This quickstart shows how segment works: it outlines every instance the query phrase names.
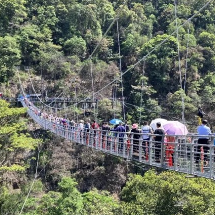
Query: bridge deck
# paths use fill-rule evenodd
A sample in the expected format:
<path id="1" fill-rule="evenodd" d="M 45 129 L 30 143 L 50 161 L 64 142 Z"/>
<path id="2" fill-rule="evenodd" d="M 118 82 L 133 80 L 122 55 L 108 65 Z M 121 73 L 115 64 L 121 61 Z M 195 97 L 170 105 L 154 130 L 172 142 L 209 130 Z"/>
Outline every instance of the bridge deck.
<path id="1" fill-rule="evenodd" d="M 214 173 L 215 169 L 214 162 L 214 136 L 210 136 L 210 145 L 207 145 L 207 150 L 203 151 L 203 145 L 197 144 L 198 136 L 193 134 L 182 136 L 166 135 L 162 143 L 155 142 L 153 137 L 156 135 L 150 135 L 150 140 L 144 144 L 142 138 L 135 140 L 132 133 L 126 133 L 122 139 L 116 132 L 103 132 L 100 130 L 80 130 L 76 127 L 69 127 L 57 124 L 41 117 L 36 114 L 33 110 L 29 109 L 24 100 L 21 101 L 22 105 L 28 108 L 28 113 L 32 119 L 45 129 L 49 130 L 57 135 L 76 143 L 82 144 L 108 154 L 111 154 L 132 161 L 132 160 L 144 164 L 165 169 L 172 170 L 185 173 L 202 177 L 214 179 L 215 178 Z"/>

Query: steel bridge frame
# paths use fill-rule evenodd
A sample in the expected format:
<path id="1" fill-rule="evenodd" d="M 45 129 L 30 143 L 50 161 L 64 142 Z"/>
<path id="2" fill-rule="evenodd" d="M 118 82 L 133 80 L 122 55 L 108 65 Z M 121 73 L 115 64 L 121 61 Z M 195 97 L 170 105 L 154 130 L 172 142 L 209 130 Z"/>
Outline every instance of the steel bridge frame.
<path id="1" fill-rule="evenodd" d="M 123 158 L 129 161 L 134 161 L 139 163 L 156 167 L 168 170 L 171 170 L 197 176 L 206 178 L 215 179 L 215 156 L 214 152 L 215 148 L 214 142 L 215 136 L 199 136 L 194 134 L 182 135 L 167 135 L 163 136 L 163 141 L 159 142 L 154 141 L 155 135 L 149 133 L 150 139 L 143 143 L 142 136 L 137 140 L 133 138 L 133 134 L 128 132 L 123 134 L 121 138 L 118 132 L 110 131 L 104 131 L 97 129 L 80 130 L 78 127 L 59 124 L 48 119 L 38 115 L 34 110 L 34 108 L 28 106 L 23 98 L 21 102 L 23 106 L 27 108 L 27 111 L 31 118 L 43 128 L 50 131 L 55 134 L 73 142 L 76 143 L 87 146 L 104 153 L 109 154 Z M 198 138 L 209 138 L 210 144 L 206 145 L 198 144 Z M 204 152 L 206 146 L 208 150 Z M 159 153 L 159 157 L 155 155 Z"/>

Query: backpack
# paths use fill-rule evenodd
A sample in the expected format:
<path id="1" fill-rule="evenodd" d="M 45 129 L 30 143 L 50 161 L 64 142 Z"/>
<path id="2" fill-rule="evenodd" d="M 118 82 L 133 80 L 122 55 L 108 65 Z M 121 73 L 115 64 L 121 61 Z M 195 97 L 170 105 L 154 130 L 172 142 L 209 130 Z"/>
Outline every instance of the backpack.
<path id="1" fill-rule="evenodd" d="M 85 129 L 89 129 L 90 128 L 89 123 L 85 123 Z"/>

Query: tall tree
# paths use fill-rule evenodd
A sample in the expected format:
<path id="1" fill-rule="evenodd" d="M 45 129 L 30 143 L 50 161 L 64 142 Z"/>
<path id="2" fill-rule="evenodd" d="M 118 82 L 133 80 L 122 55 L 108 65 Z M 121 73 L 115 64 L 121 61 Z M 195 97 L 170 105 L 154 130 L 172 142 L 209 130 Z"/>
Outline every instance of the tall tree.
<path id="1" fill-rule="evenodd" d="M 13 76 L 14 72 L 14 66 L 18 64 L 20 61 L 20 57 L 21 57 L 18 43 L 15 37 L 10 36 L 6 36 L 4 37 L 0 37 L 0 82 L 5 82 L 7 81 Z"/>

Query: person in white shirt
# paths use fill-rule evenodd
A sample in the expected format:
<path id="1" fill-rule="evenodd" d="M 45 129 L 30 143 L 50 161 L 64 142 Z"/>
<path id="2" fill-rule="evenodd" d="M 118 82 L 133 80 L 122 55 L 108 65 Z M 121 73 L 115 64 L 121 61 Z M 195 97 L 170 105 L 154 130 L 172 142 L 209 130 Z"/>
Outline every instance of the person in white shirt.
<path id="1" fill-rule="evenodd" d="M 84 121 L 82 120 L 79 121 L 78 129 L 82 131 L 84 128 Z"/>
<path id="2" fill-rule="evenodd" d="M 153 132 L 151 127 L 149 126 L 147 121 L 145 121 L 142 128 L 142 137 L 143 141 L 148 141 L 150 138 L 149 134 L 152 134 Z"/>
<path id="3" fill-rule="evenodd" d="M 141 130 L 143 142 L 142 141 L 143 150 L 145 154 L 145 156 L 148 151 L 148 144 L 150 139 L 150 135 L 148 135 L 153 133 L 153 132 L 152 128 L 149 126 L 147 121 L 146 120 L 143 124 L 143 126 Z"/>

